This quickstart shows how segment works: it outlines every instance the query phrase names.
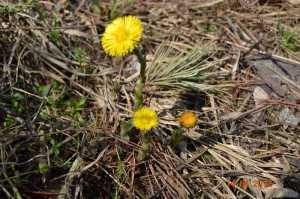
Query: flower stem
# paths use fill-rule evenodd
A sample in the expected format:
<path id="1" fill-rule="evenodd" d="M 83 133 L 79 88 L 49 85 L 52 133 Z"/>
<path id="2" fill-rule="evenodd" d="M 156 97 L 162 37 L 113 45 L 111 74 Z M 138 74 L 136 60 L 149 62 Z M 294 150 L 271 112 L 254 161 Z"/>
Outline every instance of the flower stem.
<path id="1" fill-rule="evenodd" d="M 146 77 L 146 60 L 145 55 L 140 48 L 136 48 L 135 51 L 135 53 L 137 57 L 140 64 L 140 78 L 143 84 L 145 83 Z"/>
<path id="2" fill-rule="evenodd" d="M 138 109 L 142 107 L 143 105 L 143 90 L 146 79 L 146 62 L 145 53 L 143 53 L 141 48 L 136 48 L 134 52 L 137 57 L 140 64 L 140 75 L 138 81 L 136 82 L 135 93 L 135 108 Z M 146 157 L 147 156 L 150 149 L 150 140 L 145 133 L 142 133 L 141 142 L 142 140 L 142 148 L 138 151 L 138 155 L 137 159 L 141 161 L 143 161 Z"/>
<path id="3" fill-rule="evenodd" d="M 148 138 L 146 134 L 143 134 L 141 138 L 142 142 L 142 147 L 138 152 L 138 154 L 137 159 L 140 161 L 146 160 L 145 159 L 147 156 L 150 150 L 150 142 L 151 144 L 150 138 Z"/>
<path id="4" fill-rule="evenodd" d="M 143 84 L 141 80 L 142 79 L 139 79 L 136 84 L 135 91 L 135 109 L 138 109 L 142 107 L 143 105 L 143 92 L 142 94 L 143 88 Z"/>
<path id="5" fill-rule="evenodd" d="M 145 54 L 141 52 L 141 50 L 140 48 L 136 48 L 134 52 L 137 57 L 140 64 L 140 75 L 139 79 L 136 84 L 135 91 L 135 108 L 137 109 L 142 107 L 143 105 L 143 88 L 145 83 L 146 77 L 146 63 Z"/>

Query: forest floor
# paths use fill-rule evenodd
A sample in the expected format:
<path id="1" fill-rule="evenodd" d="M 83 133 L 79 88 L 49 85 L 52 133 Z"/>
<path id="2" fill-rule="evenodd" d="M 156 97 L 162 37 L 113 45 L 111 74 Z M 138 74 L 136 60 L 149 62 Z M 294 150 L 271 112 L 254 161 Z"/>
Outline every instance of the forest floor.
<path id="1" fill-rule="evenodd" d="M 133 0 L 23 1 L 10 1 L 0 0 L 0 194 L 0 198 L 102 198 L 254 198 L 299 197 L 300 191 L 300 2 L 296 0 L 258 0 L 254 1 L 240 0 L 189 0 L 181 1 Z M 146 53 L 146 81 L 144 89 L 144 103 L 158 113 L 159 125 L 149 133 L 150 145 L 145 157 L 140 159 L 138 155 L 143 145 L 140 132 L 133 128 L 124 135 L 134 112 L 134 91 L 139 72 L 139 64 L 135 55 L 113 58 L 105 54 L 101 45 L 101 36 L 112 18 L 133 14 L 142 20 L 144 29 L 141 45 Z M 185 111 L 191 111 L 197 114 L 197 125 L 191 129 L 183 129 L 178 123 L 178 116 Z"/>

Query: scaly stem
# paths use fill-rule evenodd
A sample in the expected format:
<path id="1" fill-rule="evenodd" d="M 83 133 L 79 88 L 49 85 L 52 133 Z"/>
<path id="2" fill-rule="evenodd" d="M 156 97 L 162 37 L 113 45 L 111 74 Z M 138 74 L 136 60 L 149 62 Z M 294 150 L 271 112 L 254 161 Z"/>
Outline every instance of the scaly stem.
<path id="1" fill-rule="evenodd" d="M 146 62 L 145 55 L 142 53 L 140 48 L 136 48 L 135 51 L 134 51 L 137 57 L 140 64 L 140 75 L 139 79 L 136 84 L 135 91 L 135 108 L 137 109 L 143 106 L 143 88 L 145 83 L 146 75 Z"/>
<path id="2" fill-rule="evenodd" d="M 142 107 L 143 105 L 143 84 L 141 79 L 140 79 L 136 82 L 135 93 L 135 108 L 138 109 Z"/>
<path id="3" fill-rule="evenodd" d="M 143 89 L 146 79 L 146 60 L 145 55 L 141 50 L 141 48 L 136 48 L 134 52 L 137 57 L 140 64 L 140 75 L 138 81 L 136 82 L 135 93 L 135 108 L 138 109 L 142 107 L 143 105 Z M 138 151 L 138 155 L 137 159 L 141 161 L 143 161 L 146 157 L 150 149 L 150 140 L 145 133 L 146 132 L 141 132 L 142 134 L 142 138 L 141 136 L 142 142 L 142 148 Z"/>
<path id="4" fill-rule="evenodd" d="M 148 138 L 146 134 L 143 134 L 141 138 L 142 142 L 142 147 L 143 148 L 139 149 L 137 159 L 140 161 L 146 160 L 145 159 L 147 156 L 150 150 L 150 144 L 151 142 L 149 136 Z"/>
<path id="5" fill-rule="evenodd" d="M 145 54 L 141 52 L 141 49 L 140 48 L 136 48 L 135 51 L 135 53 L 137 57 L 140 64 L 140 78 L 143 84 L 145 83 L 146 75 L 146 61 Z"/>

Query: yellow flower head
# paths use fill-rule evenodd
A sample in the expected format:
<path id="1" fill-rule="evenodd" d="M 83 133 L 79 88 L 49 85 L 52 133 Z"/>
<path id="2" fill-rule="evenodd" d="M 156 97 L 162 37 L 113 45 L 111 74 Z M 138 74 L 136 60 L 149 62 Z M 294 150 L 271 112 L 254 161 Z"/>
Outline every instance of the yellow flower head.
<path id="1" fill-rule="evenodd" d="M 146 132 L 154 128 L 158 125 L 158 118 L 156 112 L 154 111 L 150 108 L 146 107 L 142 107 L 135 112 L 133 118 L 133 125 L 142 132 Z"/>
<path id="2" fill-rule="evenodd" d="M 102 45 L 106 53 L 111 56 L 117 56 L 115 57 L 123 56 L 130 53 L 134 50 L 137 45 L 137 43 L 141 40 L 143 31 L 142 23 L 140 19 L 134 16 L 126 16 L 122 17 L 119 17 L 112 21 L 112 23 L 107 26 L 103 35 L 102 40 Z"/>
<path id="3" fill-rule="evenodd" d="M 187 128 L 191 128 L 195 127 L 195 126 L 197 122 L 197 117 L 195 113 L 188 111 L 183 113 L 182 113 L 178 119 L 179 122 L 181 126 Z"/>

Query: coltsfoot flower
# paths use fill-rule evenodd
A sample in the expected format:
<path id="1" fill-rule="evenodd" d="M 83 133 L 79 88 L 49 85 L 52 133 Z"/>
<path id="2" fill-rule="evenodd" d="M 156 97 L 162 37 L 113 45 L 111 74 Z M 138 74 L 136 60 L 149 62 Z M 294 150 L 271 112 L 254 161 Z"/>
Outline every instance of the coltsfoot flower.
<path id="1" fill-rule="evenodd" d="M 141 39 L 142 38 L 143 28 L 142 23 L 140 19 L 134 16 L 126 16 L 122 17 L 119 17 L 112 21 L 112 23 L 107 26 L 103 35 L 102 40 L 102 45 L 104 50 L 107 54 L 111 56 L 118 57 L 126 55 L 132 52 L 136 47 L 138 43 Z"/>
<path id="2" fill-rule="evenodd" d="M 183 112 L 178 119 L 179 124 L 183 127 L 187 128 L 191 128 L 195 127 L 195 126 L 197 122 L 197 117 L 195 113 L 188 111 L 184 112 Z"/>
<path id="3" fill-rule="evenodd" d="M 158 125 L 158 117 L 155 111 L 150 108 L 146 107 L 142 107 L 135 112 L 133 118 L 133 125 L 142 132 L 146 132 L 154 128 Z"/>

